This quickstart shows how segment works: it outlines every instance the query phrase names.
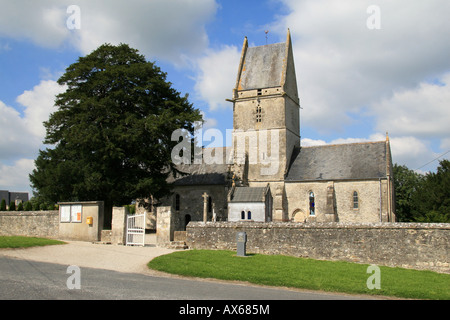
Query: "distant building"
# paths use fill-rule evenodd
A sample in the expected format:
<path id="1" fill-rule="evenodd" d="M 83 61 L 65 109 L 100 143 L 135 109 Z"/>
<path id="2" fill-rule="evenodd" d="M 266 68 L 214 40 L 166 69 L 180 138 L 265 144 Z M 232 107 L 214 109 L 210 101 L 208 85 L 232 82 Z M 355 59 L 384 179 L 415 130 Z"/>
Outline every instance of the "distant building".
<path id="1" fill-rule="evenodd" d="M 4 199 L 8 208 L 10 204 L 13 200 L 16 206 L 29 200 L 29 196 L 27 192 L 10 192 L 6 190 L 0 190 L 0 202 Z"/>

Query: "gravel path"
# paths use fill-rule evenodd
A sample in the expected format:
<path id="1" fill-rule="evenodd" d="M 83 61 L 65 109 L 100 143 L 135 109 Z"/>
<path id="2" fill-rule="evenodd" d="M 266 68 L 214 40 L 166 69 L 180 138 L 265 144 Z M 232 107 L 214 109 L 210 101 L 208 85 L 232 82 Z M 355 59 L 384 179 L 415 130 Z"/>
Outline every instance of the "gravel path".
<path id="1" fill-rule="evenodd" d="M 70 241 L 64 241 L 68 244 L 40 247 L 35 247 L 23 249 L 0 249 L 0 256 L 6 256 L 20 259 L 68 265 L 75 265 L 79 267 L 86 267 L 110 270 L 129 273 L 156 274 L 158 272 L 147 269 L 147 263 L 154 258 L 161 255 L 168 254 L 175 251 L 169 249 L 157 247 L 153 244 L 148 244 L 144 247 L 112 245 L 86 242 Z"/>

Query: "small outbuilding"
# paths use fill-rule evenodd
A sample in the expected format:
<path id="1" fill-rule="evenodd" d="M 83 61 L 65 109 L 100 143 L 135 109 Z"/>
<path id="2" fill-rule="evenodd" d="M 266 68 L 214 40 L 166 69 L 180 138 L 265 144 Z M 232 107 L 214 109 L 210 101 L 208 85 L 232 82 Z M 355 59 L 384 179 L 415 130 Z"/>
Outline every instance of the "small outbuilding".
<path id="1" fill-rule="evenodd" d="M 272 198 L 269 185 L 265 187 L 236 187 L 232 189 L 229 195 L 228 206 L 228 221 L 247 221 L 268 222 L 272 221 Z"/>

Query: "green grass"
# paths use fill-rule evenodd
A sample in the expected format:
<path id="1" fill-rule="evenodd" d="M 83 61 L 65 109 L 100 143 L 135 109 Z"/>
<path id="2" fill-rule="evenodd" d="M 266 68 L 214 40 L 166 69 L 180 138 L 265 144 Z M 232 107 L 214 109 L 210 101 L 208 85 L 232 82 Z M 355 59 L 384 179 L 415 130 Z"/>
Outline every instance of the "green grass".
<path id="1" fill-rule="evenodd" d="M 31 237 L 13 236 L 0 236 L 0 248 L 25 248 L 38 246 L 57 245 L 62 244 L 66 244 L 61 241 L 42 238 Z"/>
<path id="2" fill-rule="evenodd" d="M 148 263 L 148 268 L 169 273 L 193 277 L 210 278 L 244 281 L 262 285 L 277 286 L 345 293 L 379 295 L 418 299 L 446 300 L 450 299 L 450 275 L 431 272 L 398 268 L 380 267 L 381 289 L 368 290 L 367 285 L 367 280 L 373 273 L 367 273 L 368 265 L 345 262 L 329 261 L 323 261 L 285 256 L 274 256 L 254 254 L 247 257 L 237 257 L 235 252 L 227 251 L 195 250 L 181 251 L 158 257 Z"/>

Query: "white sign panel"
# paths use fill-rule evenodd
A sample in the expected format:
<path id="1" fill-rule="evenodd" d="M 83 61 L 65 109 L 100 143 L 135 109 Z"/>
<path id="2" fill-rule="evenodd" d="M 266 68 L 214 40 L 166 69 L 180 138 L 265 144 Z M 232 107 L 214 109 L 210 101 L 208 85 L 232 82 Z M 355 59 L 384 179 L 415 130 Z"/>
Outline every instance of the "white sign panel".
<path id="1" fill-rule="evenodd" d="M 82 221 L 82 206 L 80 205 L 72 205 L 71 208 L 71 220 L 72 222 L 81 223 Z"/>
<path id="2" fill-rule="evenodd" d="M 70 222 L 71 220 L 71 206 L 69 205 L 61 205 L 60 208 L 60 221 L 63 222 Z"/>

